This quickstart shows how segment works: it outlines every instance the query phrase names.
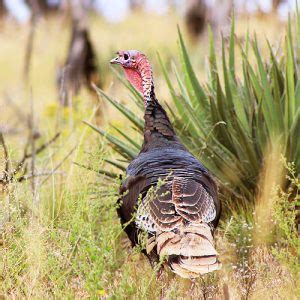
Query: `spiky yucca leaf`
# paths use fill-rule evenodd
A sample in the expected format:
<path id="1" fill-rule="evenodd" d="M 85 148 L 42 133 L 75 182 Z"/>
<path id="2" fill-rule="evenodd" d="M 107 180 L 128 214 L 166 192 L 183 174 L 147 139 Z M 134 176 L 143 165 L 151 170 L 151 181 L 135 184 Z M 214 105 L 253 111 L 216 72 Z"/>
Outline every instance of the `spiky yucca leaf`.
<path id="1" fill-rule="evenodd" d="M 246 37 L 244 46 L 238 46 L 242 59 L 242 74 L 238 73 L 236 69 L 235 52 L 235 36 L 234 21 L 232 22 L 231 35 L 229 41 L 229 49 L 227 51 L 223 40 L 220 68 L 219 67 L 213 39 L 210 39 L 209 72 L 209 80 L 205 83 L 199 83 L 182 36 L 179 30 L 179 45 L 181 68 L 181 72 L 177 72 L 177 66 L 173 67 L 177 84 L 172 82 L 162 60 L 159 55 L 159 60 L 165 80 L 170 92 L 172 104 L 168 105 L 176 131 L 187 148 L 217 177 L 224 187 L 236 197 L 252 201 L 255 195 L 259 176 L 264 160 L 267 147 L 277 147 L 280 143 L 282 153 L 289 161 L 295 161 L 296 172 L 300 173 L 300 87 L 299 72 L 300 48 L 298 43 L 300 18 L 296 17 L 297 27 L 297 39 L 293 38 L 291 21 L 288 23 L 285 41 L 281 48 L 274 52 L 268 41 L 266 43 L 269 50 L 269 58 L 265 61 L 259 49 L 257 37 L 250 41 L 248 32 Z M 112 147 L 127 161 L 136 156 L 138 152 L 138 145 L 133 138 L 120 131 L 120 139 L 102 131 L 98 130 L 101 135 L 106 137 Z M 99 94 L 104 97 L 124 115 L 137 131 L 141 132 L 143 121 L 126 107 L 99 90 Z M 123 80 L 137 106 L 141 109 L 141 95 L 129 84 Z M 255 59 L 250 61 L 251 50 Z M 276 52 L 283 52 L 283 57 L 279 56 Z"/>

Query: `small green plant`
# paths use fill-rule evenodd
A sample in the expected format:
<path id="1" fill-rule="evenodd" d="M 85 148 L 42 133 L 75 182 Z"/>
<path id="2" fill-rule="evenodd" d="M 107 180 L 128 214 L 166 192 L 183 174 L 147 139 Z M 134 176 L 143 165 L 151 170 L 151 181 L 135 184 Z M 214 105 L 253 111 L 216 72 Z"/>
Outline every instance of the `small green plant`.
<path id="1" fill-rule="evenodd" d="M 296 289 L 295 294 L 300 295 L 299 283 L 298 285 L 300 271 L 299 264 L 300 250 L 299 235 L 299 221 L 297 218 L 297 207 L 299 207 L 300 199 L 300 180 L 299 173 L 297 176 L 294 163 L 288 163 L 285 158 L 283 161 L 288 173 L 287 178 L 291 183 L 289 189 L 285 192 L 279 188 L 277 191 L 274 208 L 274 217 L 276 225 L 276 244 L 273 246 L 272 251 L 275 257 L 287 268 L 295 282 Z"/>

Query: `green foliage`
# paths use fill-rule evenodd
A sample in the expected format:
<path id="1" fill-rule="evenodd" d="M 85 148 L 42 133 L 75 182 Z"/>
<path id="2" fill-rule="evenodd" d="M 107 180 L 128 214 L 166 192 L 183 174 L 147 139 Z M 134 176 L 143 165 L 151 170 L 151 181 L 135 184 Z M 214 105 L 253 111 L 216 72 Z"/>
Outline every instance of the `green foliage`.
<path id="1" fill-rule="evenodd" d="M 296 271 L 295 235 L 287 232 L 292 223 L 294 205 L 281 197 L 282 205 L 275 220 L 281 229 L 277 228 L 276 235 L 277 245 L 273 243 L 263 252 L 255 251 L 257 247 L 251 240 L 255 224 L 252 205 L 244 202 L 242 214 L 240 205 L 227 198 L 232 206 L 224 216 L 216 234 L 217 247 L 223 267 L 220 271 L 205 275 L 192 283 L 173 274 L 167 268 L 159 278 L 137 246 L 133 250 L 120 225 L 115 208 L 119 182 L 115 174 L 117 169 L 124 171 L 128 162 L 139 152 L 143 121 L 143 102 L 138 92 L 122 77 L 118 75 L 128 89 L 132 103 L 114 101 L 115 106 L 129 116 L 119 121 L 109 108 L 104 114 L 114 125 L 106 132 L 100 130 L 100 134 L 112 138 L 99 141 L 87 126 L 81 124 L 82 119 L 91 121 L 94 116 L 92 98 L 85 91 L 73 99 L 73 107 L 64 108 L 58 107 L 56 90 L 53 83 L 54 73 L 53 62 L 48 60 L 54 57 L 62 57 L 69 35 L 68 27 L 63 29 L 55 16 L 39 24 L 32 56 L 33 62 L 29 84 L 31 88 L 42 141 L 50 139 L 59 127 L 62 132 L 62 138 L 58 144 L 47 149 L 36 161 L 37 170 L 49 172 L 66 156 L 74 145 L 79 145 L 69 159 L 43 184 L 44 178 L 40 178 L 37 191 L 40 207 L 34 207 L 30 180 L 11 185 L 8 194 L 0 190 L 0 298 L 68 299 L 79 298 L 104 299 L 208 299 L 245 299 L 249 290 L 253 298 L 295 299 L 295 285 L 291 277 Z M 202 107 L 211 107 L 209 95 L 224 88 L 222 71 L 218 73 L 221 82 L 219 87 L 214 73 L 219 64 L 213 51 L 215 47 L 211 47 L 211 57 L 215 59 L 216 67 L 209 72 L 209 84 L 196 83 L 200 70 L 193 67 L 194 75 L 190 69 L 195 63 L 185 66 L 174 66 L 169 62 L 174 51 L 172 28 L 179 18 L 173 16 L 171 24 L 165 16 L 158 18 L 135 14 L 132 18 L 114 26 L 114 31 L 120 33 L 121 40 L 111 33 L 112 26 L 92 16 L 91 30 L 100 56 L 103 79 L 106 84 L 111 82 L 111 74 L 107 61 L 116 49 L 134 44 L 152 57 L 156 51 L 149 42 L 149 34 L 158 33 L 152 36 L 163 58 L 152 62 L 159 82 L 159 60 L 169 81 L 161 85 L 163 94 L 165 86 L 169 88 L 172 99 L 165 104 L 181 138 L 191 151 L 204 161 L 215 130 L 227 124 L 221 121 L 211 126 L 210 116 L 201 113 Z M 12 161 L 19 159 L 26 141 L 27 133 L 20 118 L 30 107 L 31 96 L 27 95 L 21 76 L 16 76 L 22 66 L 22 56 L 18 55 L 24 39 L 14 36 L 27 36 L 27 26 L 18 29 L 8 21 L 3 23 L 1 34 L 3 45 L 0 57 L 3 61 L 0 74 L 2 87 L 14 103 L 20 105 L 20 115 L 9 104 L 6 94 L 0 99 L 1 115 L 1 129 L 13 129 L 13 134 L 6 134 Z M 228 72 L 234 70 L 233 78 L 239 78 L 239 55 L 232 55 L 226 60 Z M 224 45 L 226 57 L 233 51 L 235 38 L 232 34 L 230 41 L 230 50 Z M 122 140 L 116 146 L 117 154 L 105 144 L 115 142 L 114 137 Z M 199 111 L 195 109 L 197 99 L 193 93 L 202 95 Z M 112 165 L 114 169 L 105 168 L 103 172 L 98 170 L 105 161 Z M 245 43 L 244 52 L 251 53 L 251 43 L 249 38 Z M 251 16 L 250 23 L 258 28 L 263 24 Z M 189 57 L 186 50 L 180 56 L 182 65 Z M 0 147 L 0 168 L 4 166 L 2 146 Z M 284 72 L 284 58 L 280 58 L 278 68 Z M 143 29 L 132 32 L 141 22 L 146 23 Z M 279 91 L 285 88 L 286 80 L 281 78 Z M 295 49 L 289 53 L 296 58 L 300 54 Z M 295 98 L 299 100 L 299 83 L 295 91 Z M 278 29 L 273 19 L 271 32 Z M 126 157 L 120 155 L 127 146 Z M 136 128 L 128 133 L 129 124 Z M 294 68 L 299 76 L 299 64 Z M 272 259 L 270 247 L 277 259 Z M 274 54 L 277 58 L 281 53 L 274 50 Z M 298 30 L 298 46 L 300 43 L 300 30 Z M 224 104 L 216 102 L 219 110 Z M 294 85 L 290 76 L 289 86 Z M 192 98 L 193 103 L 185 105 Z M 197 59 L 202 53 L 196 52 Z M 210 88 L 214 79 L 214 89 Z M 245 20 L 240 19 L 242 27 Z M 233 101 L 237 99 L 233 92 Z M 250 283 L 254 275 L 254 284 Z M 295 88 L 298 80 L 294 79 Z M 118 96 L 120 91 L 116 85 Z"/>
<path id="2" fill-rule="evenodd" d="M 300 131 L 300 101 L 299 56 L 300 48 L 294 36 L 298 34 L 292 32 L 293 22 L 289 21 L 286 31 L 285 42 L 275 51 L 267 40 L 269 56 L 266 60 L 260 51 L 256 35 L 251 41 L 248 34 L 243 45 L 239 43 L 235 44 L 235 29 L 233 20 L 228 50 L 226 42 L 222 40 L 222 50 L 220 67 L 218 62 L 214 42 L 211 34 L 210 47 L 208 80 L 205 84 L 198 80 L 181 33 L 178 29 L 179 39 L 179 48 L 181 67 L 179 72 L 174 65 L 174 73 L 177 83 L 173 82 L 160 56 L 158 56 L 165 80 L 170 92 L 172 102 L 167 105 L 178 135 L 187 147 L 222 183 L 223 191 L 228 191 L 237 199 L 246 199 L 253 203 L 259 176 L 267 147 L 275 147 L 282 146 L 280 150 L 287 159 L 295 162 L 296 171 L 300 172 L 300 145 L 298 136 Z M 110 144 L 121 156 L 123 161 L 128 162 L 138 154 L 139 146 L 126 132 L 118 129 L 118 135 L 111 135 L 97 129 L 100 134 L 106 137 Z M 143 120 L 127 107 L 113 99 L 97 88 L 98 93 L 107 100 L 122 113 L 138 133 L 142 132 Z M 138 111 L 142 113 L 143 109 L 141 97 L 133 87 L 122 79 L 129 92 Z M 238 76 L 236 59 L 237 55 L 241 55 L 242 74 Z M 300 19 L 298 15 L 295 22 L 299 26 L 294 30 L 299 31 Z"/>
<path id="3" fill-rule="evenodd" d="M 299 279 L 300 270 L 299 266 L 300 246 L 298 234 L 299 230 L 299 221 L 297 218 L 297 207 L 299 207 L 300 199 L 300 180 L 295 171 L 295 163 L 289 163 L 284 160 L 284 164 L 288 171 L 287 177 L 291 184 L 287 192 L 285 192 L 279 189 L 276 196 L 274 208 L 274 217 L 276 224 L 277 232 L 276 243 L 273 248 L 272 251 L 275 256 L 289 271 L 292 275 L 295 282 L 296 290 L 298 297 L 300 294 L 300 290 L 297 283 Z"/>

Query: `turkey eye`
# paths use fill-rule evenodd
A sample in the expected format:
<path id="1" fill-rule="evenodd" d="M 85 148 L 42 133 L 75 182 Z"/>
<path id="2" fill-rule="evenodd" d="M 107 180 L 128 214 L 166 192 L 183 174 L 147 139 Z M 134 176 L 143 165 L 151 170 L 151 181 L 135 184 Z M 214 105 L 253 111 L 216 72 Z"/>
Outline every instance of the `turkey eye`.
<path id="1" fill-rule="evenodd" d="M 128 60 L 129 57 L 128 54 L 124 54 L 124 59 L 127 60 Z"/>

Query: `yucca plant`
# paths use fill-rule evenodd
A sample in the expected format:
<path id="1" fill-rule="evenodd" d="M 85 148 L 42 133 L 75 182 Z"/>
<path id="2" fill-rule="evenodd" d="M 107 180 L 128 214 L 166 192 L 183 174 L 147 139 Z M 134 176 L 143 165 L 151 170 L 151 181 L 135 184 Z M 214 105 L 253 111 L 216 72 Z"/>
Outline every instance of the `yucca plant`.
<path id="1" fill-rule="evenodd" d="M 212 171 L 219 180 L 224 191 L 230 192 L 234 197 L 253 201 L 256 192 L 259 175 L 264 162 L 267 149 L 274 147 L 281 147 L 280 151 L 288 160 L 295 162 L 296 172 L 300 172 L 300 82 L 299 78 L 300 40 L 300 18 L 297 12 L 295 33 L 292 30 L 292 22 L 289 20 L 283 45 L 274 51 L 269 42 L 266 41 L 269 51 L 269 58 L 264 60 L 259 49 L 257 38 L 250 39 L 248 33 L 243 44 L 237 44 L 241 55 L 242 74 L 238 76 L 236 69 L 236 56 L 235 27 L 233 18 L 228 48 L 224 40 L 222 44 L 221 64 L 218 65 L 213 38 L 210 38 L 210 47 L 208 79 L 206 83 L 200 83 L 196 76 L 182 36 L 179 30 L 180 73 L 175 65 L 173 69 L 177 82 L 175 87 L 160 56 L 158 57 L 166 83 L 170 92 L 172 105 L 168 105 L 169 114 L 181 139 L 188 149 L 203 162 L 206 167 Z M 120 128 L 114 128 L 120 134 L 112 135 L 91 125 L 90 126 L 108 140 L 110 146 L 121 155 L 121 159 L 117 161 L 106 161 L 115 167 L 123 171 L 125 162 L 132 160 L 138 153 L 141 145 Z M 142 134 L 143 128 L 143 101 L 141 95 L 119 74 L 119 78 L 128 89 L 136 106 L 141 112 L 140 117 L 124 105 L 110 97 L 101 90 L 97 90 L 100 96 L 104 98 L 124 115 L 138 133 Z M 112 177 L 112 173 L 102 172 Z M 254 60 L 249 57 L 254 54 Z"/>

